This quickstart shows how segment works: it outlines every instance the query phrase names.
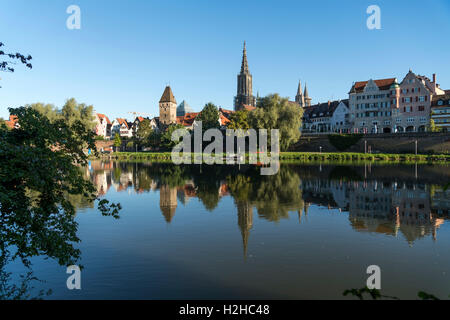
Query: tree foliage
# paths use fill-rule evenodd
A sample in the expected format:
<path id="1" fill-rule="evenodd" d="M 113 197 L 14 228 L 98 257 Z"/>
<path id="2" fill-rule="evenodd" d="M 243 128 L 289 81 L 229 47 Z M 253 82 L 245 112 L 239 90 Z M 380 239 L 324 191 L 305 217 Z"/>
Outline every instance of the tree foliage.
<path id="1" fill-rule="evenodd" d="M 230 121 L 227 126 L 228 129 L 237 130 L 242 129 L 240 130 L 246 131 L 250 129 L 250 126 L 248 121 L 249 115 L 249 111 L 245 110 L 241 110 L 231 114 Z"/>
<path id="2" fill-rule="evenodd" d="M 31 108 L 37 111 L 48 119 L 53 123 L 58 120 L 62 120 L 70 126 L 78 121 L 82 123 L 87 129 L 92 130 L 96 127 L 95 118 L 93 114 L 93 106 L 82 103 L 78 103 L 75 98 L 69 98 L 65 103 L 60 110 L 52 104 L 34 103 L 26 106 Z"/>
<path id="3" fill-rule="evenodd" d="M 160 147 L 166 150 L 170 150 L 171 149 L 178 144 L 178 141 L 172 141 L 172 134 L 175 130 L 182 129 L 186 130 L 183 125 L 177 124 L 173 124 L 169 126 L 168 126 L 166 130 L 160 135 Z"/>
<path id="4" fill-rule="evenodd" d="M 302 109 L 296 104 L 292 103 L 291 104 L 287 98 L 282 98 L 277 94 L 271 94 L 258 100 L 257 109 L 249 113 L 249 123 L 251 128 L 258 129 L 267 129 L 270 137 L 270 129 L 278 129 L 280 134 L 280 149 L 283 151 L 287 150 L 290 145 L 298 141 L 301 135 L 300 130 L 302 123 Z"/>
<path id="5" fill-rule="evenodd" d="M 219 112 L 218 108 L 214 104 L 210 102 L 205 105 L 202 111 L 197 117 L 196 121 L 202 121 L 202 125 L 203 131 L 205 131 L 212 128 L 218 128 L 220 127 L 219 116 Z"/>
<path id="6" fill-rule="evenodd" d="M 143 119 L 145 120 L 141 121 L 136 132 L 136 134 L 135 139 L 138 145 L 143 146 L 149 146 L 150 144 L 150 138 L 154 131 L 151 125 L 151 121 L 147 119 Z"/>
<path id="7" fill-rule="evenodd" d="M 17 62 L 21 63 L 27 67 L 27 68 L 32 69 L 32 64 L 29 62 L 33 59 L 30 55 L 26 56 L 22 54 L 15 52 L 17 53 L 10 53 L 3 51 L 2 47 L 4 47 L 4 43 L 0 42 L 0 71 L 5 72 L 14 72 L 15 70 L 16 69 L 12 66 L 17 64 Z"/>
<path id="8" fill-rule="evenodd" d="M 72 196 L 81 196 L 91 203 L 97 200 L 96 189 L 90 181 L 84 178 L 81 167 L 87 164 L 87 156 L 84 151 L 87 147 L 95 151 L 94 134 L 80 120 L 69 124 L 63 117 L 52 121 L 33 108 L 23 107 L 15 109 L 9 109 L 10 113 L 19 118 L 20 128 L 10 130 L 0 127 L 0 260 L 4 263 L 5 259 L 19 259 L 29 268 L 31 257 L 42 255 L 55 260 L 62 265 L 76 264 L 81 252 L 74 245 L 80 241 L 77 235 L 77 223 L 74 218 L 76 208 L 71 201 Z M 120 209 L 120 204 L 109 204 L 107 200 L 101 200 L 98 205 L 102 214 L 117 217 Z M 4 270 L 0 270 L 0 278 L 5 275 Z"/>

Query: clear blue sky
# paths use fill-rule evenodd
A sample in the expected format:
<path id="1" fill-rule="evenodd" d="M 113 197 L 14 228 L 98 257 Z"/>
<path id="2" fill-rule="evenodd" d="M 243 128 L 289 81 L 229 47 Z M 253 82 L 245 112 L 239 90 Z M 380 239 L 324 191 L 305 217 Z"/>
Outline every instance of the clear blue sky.
<path id="1" fill-rule="evenodd" d="M 158 115 L 158 103 L 166 84 L 170 83 L 178 103 L 185 99 L 196 111 L 209 101 L 231 110 L 236 88 L 236 77 L 240 69 L 243 40 L 247 41 L 249 65 L 253 78 L 254 95 L 258 91 L 263 95 L 276 92 L 293 100 L 299 79 L 307 82 L 309 92 L 314 102 L 346 98 L 353 81 L 397 76 L 400 81 L 409 70 L 429 76 L 437 72 L 438 81 L 444 89 L 450 89 L 450 0 L 444 0 L 369 0 L 266 1 L 262 0 L 221 1 L 211 0 L 120 1 L 92 0 L 2 0 L 0 12 L 0 40 L 11 50 L 33 55 L 33 70 L 18 68 L 15 74 L 0 73 L 0 117 L 7 117 L 7 107 L 36 102 L 52 103 L 60 107 L 67 98 L 74 97 L 79 101 L 94 105 L 96 110 L 113 118 L 129 116 L 127 111 L 136 111 Z M 366 8 L 373 3 L 381 7 L 382 30 L 368 30 L 366 26 Z M 66 25 L 66 9 L 71 3 L 81 7 L 81 30 L 67 30 Z"/>

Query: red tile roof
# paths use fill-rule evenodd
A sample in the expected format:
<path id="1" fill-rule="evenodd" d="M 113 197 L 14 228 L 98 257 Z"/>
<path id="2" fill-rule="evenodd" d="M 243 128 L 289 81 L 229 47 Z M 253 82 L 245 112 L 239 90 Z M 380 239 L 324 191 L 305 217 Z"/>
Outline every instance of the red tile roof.
<path id="1" fill-rule="evenodd" d="M 388 90 L 392 84 L 394 84 L 396 82 L 396 78 L 386 78 L 388 79 L 384 79 L 374 80 L 375 84 L 377 85 L 380 90 Z M 363 91 L 368 82 L 369 81 L 358 81 L 360 82 L 356 82 L 353 86 L 352 91 L 361 92 Z"/>
<path id="2" fill-rule="evenodd" d="M 107 124 L 111 124 L 111 123 L 109 119 L 106 115 L 98 113 L 97 112 L 97 116 L 101 119 L 104 118 L 106 120 Z"/>
<path id="3" fill-rule="evenodd" d="M 199 113 L 186 113 L 185 116 L 178 116 L 177 119 L 177 124 L 180 124 L 186 127 L 188 127 L 192 125 Z"/>
<path id="4" fill-rule="evenodd" d="M 256 109 L 256 107 L 249 105 L 243 105 L 243 108 L 248 111 L 252 111 Z"/>
<path id="5" fill-rule="evenodd" d="M 18 121 L 18 117 L 14 115 L 10 115 L 9 120 L 10 121 L 5 121 L 6 126 L 11 129 L 14 129 Z"/>

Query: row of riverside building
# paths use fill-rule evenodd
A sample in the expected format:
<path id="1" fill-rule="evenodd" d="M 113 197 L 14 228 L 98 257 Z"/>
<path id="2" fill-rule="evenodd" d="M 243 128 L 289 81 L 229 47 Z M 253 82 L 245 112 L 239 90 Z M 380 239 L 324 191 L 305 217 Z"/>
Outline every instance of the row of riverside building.
<path id="1" fill-rule="evenodd" d="M 425 132 L 431 130 L 433 121 L 436 128 L 447 132 L 450 127 L 450 90 L 442 90 L 436 80 L 436 73 L 430 79 L 425 76 L 418 75 L 410 70 L 400 83 L 395 77 L 373 80 L 353 82 L 346 99 L 313 104 L 306 85 L 304 89 L 299 81 L 295 101 L 289 101 L 303 109 L 303 124 L 300 130 L 306 134 L 343 133 L 358 133 L 369 134 L 415 132 Z M 159 103 L 159 117 L 147 118 L 154 130 L 161 130 L 171 124 L 180 124 L 189 129 L 193 129 L 198 112 L 194 112 L 185 101 L 178 105 L 171 89 L 168 85 L 164 91 Z M 234 110 L 219 108 L 219 125 L 224 128 L 230 120 L 230 116 L 233 112 L 245 109 L 249 111 L 255 110 L 258 98 L 253 95 L 253 78 L 249 68 L 246 45 L 244 41 L 241 69 L 237 77 L 237 93 L 234 99 Z M 107 139 L 113 138 L 116 133 L 125 138 L 131 138 L 136 132 L 140 124 L 145 118 L 137 116 L 132 123 L 124 119 L 118 118 L 111 122 L 104 114 L 96 114 L 97 123 L 96 134 Z"/>
<path id="2" fill-rule="evenodd" d="M 424 132 L 429 131 L 433 120 L 436 127 L 447 131 L 450 126 L 450 90 L 442 90 L 436 80 L 436 73 L 432 79 L 416 74 L 410 70 L 399 84 L 395 77 L 383 79 L 354 82 L 348 94 L 348 99 L 312 105 L 304 107 L 304 119 L 302 131 L 306 133 L 328 133 L 332 132 L 353 133 L 385 133 Z"/>

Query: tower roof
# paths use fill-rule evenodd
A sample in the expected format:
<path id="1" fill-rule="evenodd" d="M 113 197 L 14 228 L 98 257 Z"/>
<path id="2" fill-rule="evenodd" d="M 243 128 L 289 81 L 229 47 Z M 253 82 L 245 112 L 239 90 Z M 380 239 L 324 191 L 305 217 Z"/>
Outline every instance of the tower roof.
<path id="1" fill-rule="evenodd" d="M 246 42 L 244 41 L 243 55 L 241 69 L 241 73 L 249 73 L 249 70 L 247 58 L 246 46 Z"/>
<path id="2" fill-rule="evenodd" d="M 166 87 L 160 101 L 160 103 L 170 102 L 177 103 L 175 98 L 170 87 L 171 86 L 166 86 Z"/>
<path id="3" fill-rule="evenodd" d="M 303 94 L 302 95 L 302 90 L 301 81 L 299 80 L 298 88 L 297 92 L 297 96 L 302 96 Z"/>
<path id="4" fill-rule="evenodd" d="M 305 82 L 305 87 L 304 94 L 305 98 L 309 98 L 309 96 L 307 86 Z"/>

